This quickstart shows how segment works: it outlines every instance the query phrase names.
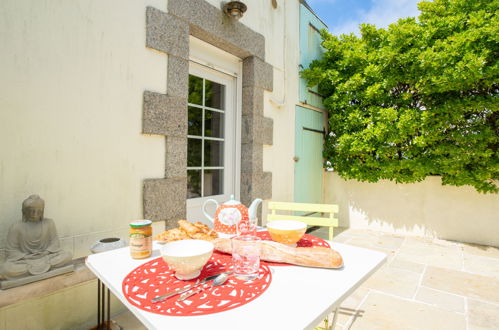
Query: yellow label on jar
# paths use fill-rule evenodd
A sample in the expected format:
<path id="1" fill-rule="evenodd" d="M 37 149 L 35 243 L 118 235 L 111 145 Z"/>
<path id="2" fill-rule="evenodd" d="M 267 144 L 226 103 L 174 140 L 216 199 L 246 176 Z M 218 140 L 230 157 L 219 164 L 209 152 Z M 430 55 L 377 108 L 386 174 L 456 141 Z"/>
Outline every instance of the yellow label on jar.
<path id="1" fill-rule="evenodd" d="M 141 233 L 133 232 L 130 235 L 130 250 L 132 258 L 137 259 L 142 259 L 151 256 L 152 252 L 152 237 L 153 236 Z"/>

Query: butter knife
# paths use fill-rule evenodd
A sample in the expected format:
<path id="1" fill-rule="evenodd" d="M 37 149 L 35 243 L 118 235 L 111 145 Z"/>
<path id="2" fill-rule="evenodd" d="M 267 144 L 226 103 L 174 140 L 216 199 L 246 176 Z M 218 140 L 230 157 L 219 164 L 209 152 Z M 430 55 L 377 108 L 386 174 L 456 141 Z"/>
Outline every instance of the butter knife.
<path id="1" fill-rule="evenodd" d="M 215 279 L 215 278 L 224 273 L 219 273 L 205 278 L 203 280 L 199 281 L 194 284 L 182 288 L 178 288 L 171 292 L 161 296 L 158 296 L 151 300 L 152 303 L 156 303 L 164 300 L 171 297 L 188 291 L 194 288 L 207 282 Z M 233 272 L 224 272 L 228 275 L 232 273 Z"/>

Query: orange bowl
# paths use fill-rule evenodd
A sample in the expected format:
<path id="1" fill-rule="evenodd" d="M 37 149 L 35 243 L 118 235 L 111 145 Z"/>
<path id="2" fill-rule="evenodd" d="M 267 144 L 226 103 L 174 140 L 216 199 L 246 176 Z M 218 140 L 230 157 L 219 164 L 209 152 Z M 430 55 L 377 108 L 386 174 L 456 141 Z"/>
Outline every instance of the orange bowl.
<path id="1" fill-rule="evenodd" d="M 277 220 L 267 223 L 266 227 L 272 239 L 277 242 L 288 245 L 291 245 L 296 243 L 302 238 L 306 231 L 307 227 L 305 223 L 299 221 L 291 220 Z"/>

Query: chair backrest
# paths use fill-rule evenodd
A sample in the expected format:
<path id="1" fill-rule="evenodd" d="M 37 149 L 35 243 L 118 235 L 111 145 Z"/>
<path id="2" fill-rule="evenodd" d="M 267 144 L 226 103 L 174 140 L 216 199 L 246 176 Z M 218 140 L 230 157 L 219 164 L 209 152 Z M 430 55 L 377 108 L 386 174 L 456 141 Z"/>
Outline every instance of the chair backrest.
<path id="1" fill-rule="evenodd" d="M 268 208 L 271 213 L 267 215 L 267 222 L 275 220 L 296 220 L 301 221 L 311 226 L 327 226 L 331 227 L 338 226 L 338 219 L 334 217 L 334 214 L 338 212 L 338 205 L 328 204 L 293 203 L 291 202 L 268 202 Z M 314 213 L 329 213 L 328 218 L 313 216 L 301 216 L 281 214 L 277 214 L 277 211 L 291 211 L 296 212 L 298 211 Z"/>

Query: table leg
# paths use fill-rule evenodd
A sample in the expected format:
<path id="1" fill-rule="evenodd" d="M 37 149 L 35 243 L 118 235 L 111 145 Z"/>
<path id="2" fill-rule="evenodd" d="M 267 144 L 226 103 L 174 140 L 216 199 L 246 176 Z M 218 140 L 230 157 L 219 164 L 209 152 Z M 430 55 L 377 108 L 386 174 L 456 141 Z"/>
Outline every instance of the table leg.
<path id="1" fill-rule="evenodd" d="M 98 302 L 97 311 L 97 329 L 101 328 L 100 327 L 100 314 L 101 306 L 100 308 L 101 300 L 101 283 L 100 279 L 98 279 L 97 286 L 98 291 L 97 304 Z"/>
<path id="2" fill-rule="evenodd" d="M 110 291 L 98 278 L 97 287 L 98 291 L 97 314 L 97 325 L 95 329 L 110 329 L 111 322 L 110 321 Z M 107 290 L 107 303 L 106 300 L 106 288 Z M 107 317 L 105 316 L 107 311 Z"/>
<path id="3" fill-rule="evenodd" d="M 330 329 L 334 329 L 336 324 L 339 311 L 339 307 L 338 306 L 335 310 L 332 323 Z"/>
<path id="4" fill-rule="evenodd" d="M 111 326 L 110 319 L 110 291 L 111 290 L 107 289 L 107 316 L 106 329 L 110 329 L 110 324 Z"/>

